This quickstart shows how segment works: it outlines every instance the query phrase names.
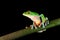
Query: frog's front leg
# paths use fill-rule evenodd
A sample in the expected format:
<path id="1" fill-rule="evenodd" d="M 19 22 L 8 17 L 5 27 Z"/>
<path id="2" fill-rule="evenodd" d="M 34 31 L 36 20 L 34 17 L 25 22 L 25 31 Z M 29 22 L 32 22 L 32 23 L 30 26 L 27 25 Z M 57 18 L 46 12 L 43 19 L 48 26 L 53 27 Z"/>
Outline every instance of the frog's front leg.
<path id="1" fill-rule="evenodd" d="M 34 28 L 37 29 L 36 23 L 34 22 L 33 21 Z"/>
<path id="2" fill-rule="evenodd" d="M 34 26 L 32 25 L 30 25 L 31 29 L 34 29 Z"/>
<path id="3" fill-rule="evenodd" d="M 33 22 L 33 25 L 30 25 L 31 29 L 35 29 L 33 28 L 37 29 L 35 22 Z"/>
<path id="4" fill-rule="evenodd" d="M 38 27 L 40 28 L 42 24 L 41 22 Z"/>

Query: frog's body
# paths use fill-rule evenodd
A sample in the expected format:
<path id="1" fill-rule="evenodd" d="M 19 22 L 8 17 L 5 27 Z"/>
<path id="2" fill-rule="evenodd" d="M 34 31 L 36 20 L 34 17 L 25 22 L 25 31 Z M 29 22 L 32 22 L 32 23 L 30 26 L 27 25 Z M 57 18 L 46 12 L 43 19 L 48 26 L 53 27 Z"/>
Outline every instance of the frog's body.
<path id="1" fill-rule="evenodd" d="M 41 24 L 40 26 L 41 22 L 39 14 L 35 12 L 27 11 L 28 12 L 24 12 L 23 15 L 29 18 L 33 21 L 33 26 L 34 24 L 35 29 L 37 29 L 37 27 L 41 26 Z M 33 27 L 32 28 L 33 30 Z"/>
<path id="2" fill-rule="evenodd" d="M 46 21 L 46 19 L 42 13 L 40 16 L 38 13 L 29 11 L 23 13 L 23 15 L 31 19 L 33 21 L 33 25 L 31 26 L 31 29 L 33 29 L 33 27 L 35 27 L 35 29 L 37 29 L 37 27 L 41 27 L 42 24 L 44 29 L 45 28 L 44 23 Z M 40 18 L 42 18 L 40 19 Z M 43 19 L 41 20 L 41 19 Z"/>
<path id="3" fill-rule="evenodd" d="M 41 22 L 40 18 L 37 16 L 30 16 L 32 21 L 38 26 Z"/>

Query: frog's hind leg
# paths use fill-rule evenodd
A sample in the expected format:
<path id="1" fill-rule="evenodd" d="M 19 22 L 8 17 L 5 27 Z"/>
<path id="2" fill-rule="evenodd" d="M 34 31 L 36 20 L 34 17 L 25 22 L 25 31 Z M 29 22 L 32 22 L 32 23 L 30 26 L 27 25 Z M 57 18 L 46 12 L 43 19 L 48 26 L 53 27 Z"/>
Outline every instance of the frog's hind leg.
<path id="1" fill-rule="evenodd" d="M 47 23 L 49 24 L 49 20 L 48 19 L 46 16 L 46 21 L 48 21 Z"/>
<path id="2" fill-rule="evenodd" d="M 45 26 L 43 22 L 42 24 L 42 28 L 45 28 Z"/>
<path id="3" fill-rule="evenodd" d="M 43 22 L 42 24 L 42 28 L 45 28 L 45 26 Z M 46 31 L 46 29 L 43 29 L 43 31 Z"/>

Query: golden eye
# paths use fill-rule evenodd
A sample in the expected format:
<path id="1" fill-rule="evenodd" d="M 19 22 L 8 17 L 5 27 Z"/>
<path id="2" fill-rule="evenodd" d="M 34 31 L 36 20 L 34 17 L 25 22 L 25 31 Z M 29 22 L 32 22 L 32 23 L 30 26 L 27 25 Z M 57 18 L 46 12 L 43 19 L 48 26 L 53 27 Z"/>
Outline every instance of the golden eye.
<path id="1" fill-rule="evenodd" d="M 25 14 L 30 14 L 30 11 L 26 11 L 28 12 L 25 12 Z"/>
<path id="2" fill-rule="evenodd" d="M 30 12 L 27 13 L 30 14 Z"/>
<path id="3" fill-rule="evenodd" d="M 28 14 L 30 14 L 30 11 L 28 11 Z"/>

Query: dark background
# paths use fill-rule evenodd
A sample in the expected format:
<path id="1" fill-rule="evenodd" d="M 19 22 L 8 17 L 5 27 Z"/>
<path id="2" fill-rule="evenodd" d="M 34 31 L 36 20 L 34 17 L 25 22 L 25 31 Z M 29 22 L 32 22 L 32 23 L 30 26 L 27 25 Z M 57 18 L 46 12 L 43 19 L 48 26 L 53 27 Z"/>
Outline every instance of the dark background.
<path id="1" fill-rule="evenodd" d="M 39 13 L 40 14 L 42 13 L 49 18 L 49 21 L 53 20 L 54 19 L 60 18 L 59 16 L 60 16 L 60 14 L 59 14 L 59 10 L 58 10 L 59 9 L 59 2 L 57 3 L 57 1 L 54 2 L 54 1 L 48 1 L 48 0 L 45 0 L 45 1 L 44 0 L 40 0 L 40 1 L 24 1 L 24 0 L 21 1 L 18 1 L 18 0 L 15 1 L 8 1 L 8 2 L 6 2 L 5 3 L 3 2 L 1 3 L 2 4 L 2 7 L 1 7 L 2 11 L 1 12 L 2 15 L 1 16 L 0 36 L 6 35 L 4 35 L 15 31 L 14 31 L 21 30 L 21 29 L 24 29 L 26 25 L 29 26 L 30 24 L 32 24 L 32 21 L 28 18 L 23 16 L 22 13 L 28 10 L 30 10 Z M 57 26 L 53 28 L 47 29 L 47 31 L 42 33 L 35 33 L 19 38 L 15 40 L 48 40 L 48 39 L 59 39 L 59 26 Z M 3 3 L 3 4 L 2 3 Z"/>

